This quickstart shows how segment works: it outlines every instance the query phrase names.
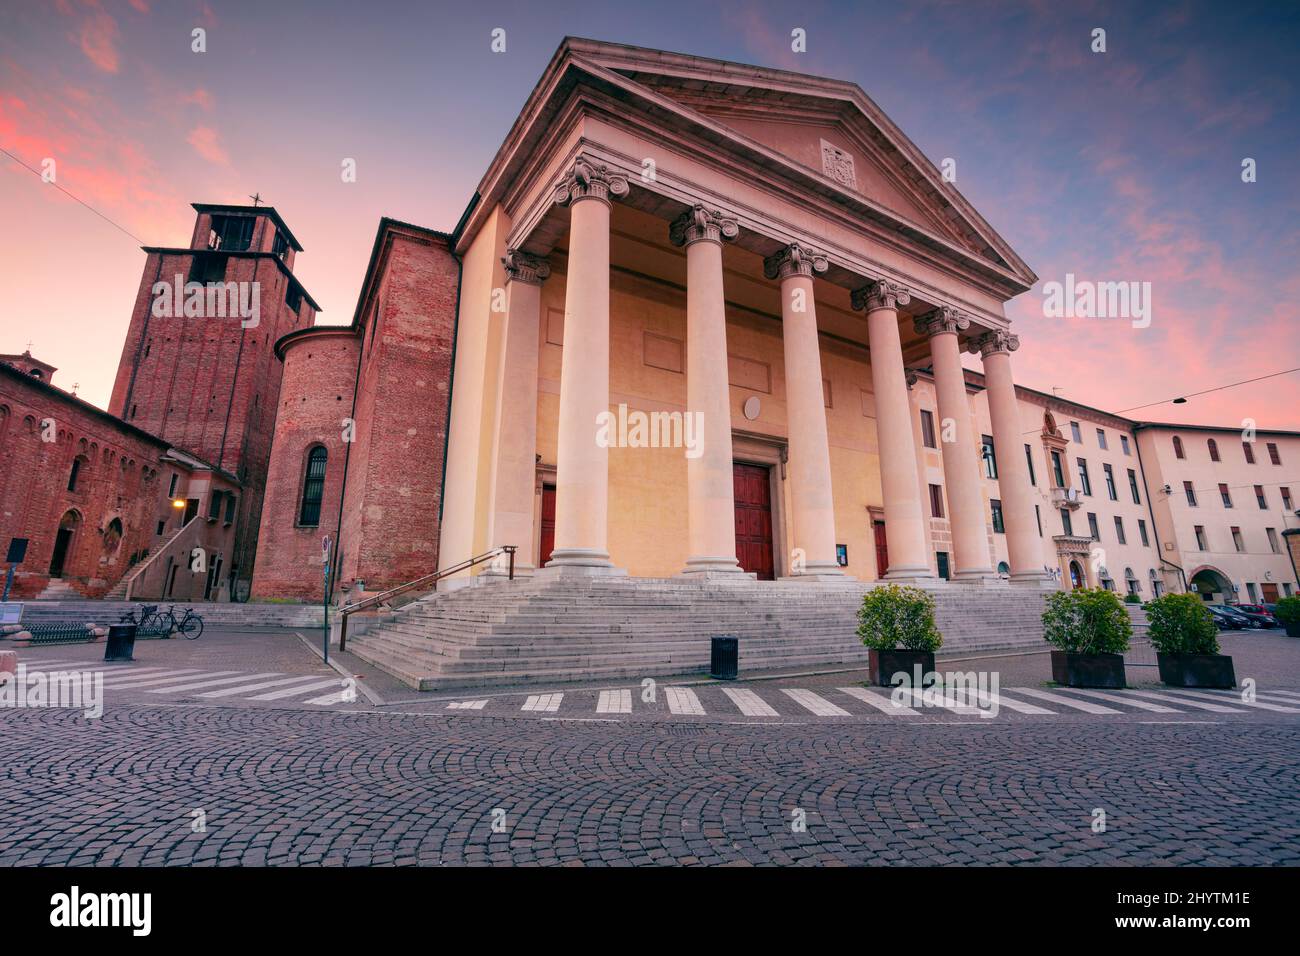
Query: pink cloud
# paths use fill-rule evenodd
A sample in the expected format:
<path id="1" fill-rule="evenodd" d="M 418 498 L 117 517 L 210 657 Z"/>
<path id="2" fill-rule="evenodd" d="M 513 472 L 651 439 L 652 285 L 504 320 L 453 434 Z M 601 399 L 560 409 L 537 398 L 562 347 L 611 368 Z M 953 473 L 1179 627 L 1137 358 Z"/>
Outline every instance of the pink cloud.
<path id="1" fill-rule="evenodd" d="M 230 160 L 229 155 L 220 142 L 218 133 L 210 127 L 201 126 L 193 129 L 187 137 L 187 141 L 201 157 L 217 165 L 229 165 Z"/>
<path id="2" fill-rule="evenodd" d="M 83 53 L 98 68 L 109 73 L 117 73 L 119 68 L 119 57 L 116 45 L 118 30 L 116 20 L 102 9 L 93 9 L 80 24 L 79 42 Z"/>
<path id="3" fill-rule="evenodd" d="M 183 95 L 181 98 L 182 105 L 195 105 L 206 111 L 212 108 L 214 101 L 212 94 L 208 90 L 201 88 L 197 88 L 191 93 Z"/>
<path id="4" fill-rule="evenodd" d="M 147 0 L 129 0 L 131 6 L 140 13 L 148 13 L 151 11 Z"/>

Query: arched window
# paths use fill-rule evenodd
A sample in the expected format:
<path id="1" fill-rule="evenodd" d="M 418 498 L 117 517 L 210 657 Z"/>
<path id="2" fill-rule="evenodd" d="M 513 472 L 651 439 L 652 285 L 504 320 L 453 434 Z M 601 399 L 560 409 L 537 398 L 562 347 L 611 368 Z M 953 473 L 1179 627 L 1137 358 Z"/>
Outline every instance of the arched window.
<path id="1" fill-rule="evenodd" d="M 1207 443 L 1211 460 L 1215 462 L 1220 462 L 1220 457 L 1216 440 L 1210 438 Z"/>
<path id="2" fill-rule="evenodd" d="M 87 463 L 87 459 L 81 455 L 77 455 L 72 462 L 67 487 L 68 492 L 76 492 L 78 481 L 82 467 Z"/>
<path id="3" fill-rule="evenodd" d="M 1004 561 L 998 563 L 997 570 L 998 576 L 1006 577 L 1010 577 L 1010 571 L 1009 564 Z"/>
<path id="4" fill-rule="evenodd" d="M 1173 436 L 1173 445 L 1175 456 L 1179 459 L 1184 459 L 1185 455 L 1183 445 L 1180 436 Z"/>
<path id="5" fill-rule="evenodd" d="M 327 450 L 322 446 L 317 445 L 310 450 L 307 460 L 298 525 L 303 526 L 316 527 L 319 523 L 327 461 Z"/>

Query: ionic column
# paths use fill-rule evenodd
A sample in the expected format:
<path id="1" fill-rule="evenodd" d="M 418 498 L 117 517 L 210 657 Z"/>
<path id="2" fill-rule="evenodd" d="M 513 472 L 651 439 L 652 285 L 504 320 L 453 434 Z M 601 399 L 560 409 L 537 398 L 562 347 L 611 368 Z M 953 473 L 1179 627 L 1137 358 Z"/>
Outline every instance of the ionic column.
<path id="1" fill-rule="evenodd" d="M 920 481 L 916 462 L 913 433 L 898 323 L 898 306 L 910 303 L 910 293 L 895 283 L 882 279 L 852 293 L 851 302 L 855 309 L 866 310 L 871 370 L 875 401 L 886 537 L 889 555 L 889 566 L 885 580 L 931 579 L 935 577 L 928 560 L 925 515 L 920 496 Z"/>
<path id="2" fill-rule="evenodd" d="M 972 428 L 957 334 L 969 327 L 969 319 L 954 308 L 942 307 L 914 321 L 915 332 L 928 336 L 942 433 L 947 432 L 947 422 L 952 421 L 952 441 L 941 440 L 955 562 L 954 580 L 993 580 L 996 576 L 990 561 L 977 449 Z"/>
<path id="3" fill-rule="evenodd" d="M 594 569 L 612 568 L 607 548 L 608 448 L 596 441 L 599 416 L 609 410 L 609 229 L 611 210 L 610 196 L 620 196 L 629 192 L 626 177 L 580 157 L 556 190 L 556 202 L 571 208 L 568 268 L 566 279 L 565 329 L 560 388 L 557 461 L 555 547 L 547 566 L 573 566 Z"/>
<path id="4" fill-rule="evenodd" d="M 1026 460 L 1022 452 L 1022 430 L 1008 354 L 1019 347 L 1018 337 L 1006 331 L 996 330 L 983 334 L 970 343 L 969 350 L 981 354 L 998 467 L 998 481 L 1001 497 L 1012 582 L 1043 586 L 1050 583 L 1050 577 L 1044 570 L 1031 497 Z"/>
<path id="5" fill-rule="evenodd" d="M 507 312 L 498 383 L 492 465 L 494 487 L 488 534 L 488 546 L 514 545 L 518 548 L 515 565 L 516 575 L 533 571 L 532 552 L 534 532 L 537 397 L 541 284 L 551 273 L 549 262 L 510 249 L 502 260 L 506 272 Z M 484 574 L 504 574 L 506 569 L 495 565 Z"/>
<path id="6" fill-rule="evenodd" d="M 792 506 L 792 537 L 795 554 L 792 575 L 843 575 L 836 561 L 833 497 L 822 377 L 812 275 L 827 270 L 826 256 L 793 243 L 764 261 L 764 273 L 770 279 L 780 278 L 787 408 L 788 460 L 787 470 Z"/>
<path id="7" fill-rule="evenodd" d="M 740 572 L 736 551 L 729 383 L 721 247 L 723 239 L 734 239 L 738 234 L 737 222 L 698 204 L 678 218 L 670 227 L 671 243 L 687 248 L 687 414 L 696 417 L 701 426 L 698 434 L 702 444 L 697 457 L 687 457 L 688 494 L 689 556 L 683 573 Z"/>

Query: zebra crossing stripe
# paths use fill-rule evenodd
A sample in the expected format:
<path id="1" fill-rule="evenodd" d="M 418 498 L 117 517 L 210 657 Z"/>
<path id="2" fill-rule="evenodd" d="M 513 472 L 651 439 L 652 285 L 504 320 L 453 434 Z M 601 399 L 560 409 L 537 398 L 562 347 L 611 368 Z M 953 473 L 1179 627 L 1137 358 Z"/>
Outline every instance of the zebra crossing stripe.
<path id="1" fill-rule="evenodd" d="M 278 672 L 270 672 L 261 674 L 240 674 L 239 676 L 214 679 L 204 679 L 196 682 L 177 685 L 170 685 L 147 689 L 146 692 L 156 694 L 185 692 L 228 684 L 257 680 L 263 678 L 281 676 Z M 204 697 L 220 695 L 225 692 L 218 692 L 214 694 L 199 694 Z"/>
<path id="2" fill-rule="evenodd" d="M 254 683 L 239 683 L 232 687 L 207 692 L 195 695 L 204 698 L 220 698 L 248 694 L 254 691 L 278 687 L 288 684 L 300 684 L 304 681 L 312 680 L 314 676 L 301 675 L 289 677 L 276 673 L 251 674 L 239 680 L 248 681 L 254 681 Z M 266 681 L 259 678 L 273 677 L 278 679 Z"/>
<path id="3" fill-rule="evenodd" d="M 1288 690 L 1271 689 L 1269 690 L 1260 692 L 1280 697 L 1292 699 L 1300 701 L 1300 693 Z"/>
<path id="4" fill-rule="evenodd" d="M 329 687 L 338 687 L 342 680 L 339 676 L 304 685 L 295 686 L 251 697 L 249 699 L 259 701 L 273 701 Z"/>
<path id="5" fill-rule="evenodd" d="M 554 693 L 552 694 L 532 695 L 528 697 L 520 711 L 553 713 L 557 711 L 564 697 L 564 693 Z"/>
<path id="6" fill-rule="evenodd" d="M 1257 700 L 1250 702 L 1237 698 L 1231 698 L 1233 702 L 1245 707 L 1284 713 L 1300 713 L 1300 707 L 1284 706 Z M 1226 699 L 1219 695 L 1197 690 L 1196 689 L 1171 689 L 1167 692 L 1181 697 L 1185 695 L 1201 699 L 1218 700 Z"/>
<path id="7" fill-rule="evenodd" d="M 1002 694 L 995 695 L 974 687 L 966 687 L 957 693 L 958 698 L 963 697 L 968 701 L 974 699 L 988 709 L 995 707 L 1003 708 L 1030 715 L 1052 715 L 1056 712 L 1035 705 L 1017 701 Z"/>
<path id="8" fill-rule="evenodd" d="M 688 688 L 678 687 L 665 687 L 665 694 L 670 713 L 682 715 L 701 716 L 707 714 L 695 692 Z"/>
<path id="9" fill-rule="evenodd" d="M 355 702 L 355 691 L 343 690 L 336 693 L 324 695 L 320 697 L 313 698 L 303 702 L 304 704 L 322 706 L 328 706 L 336 703 L 349 702 Z"/>
<path id="10" fill-rule="evenodd" d="M 1096 690 L 1070 687 L 1069 690 L 1071 694 L 1083 695 L 1097 699 L 1119 704 L 1154 713 L 1178 714 L 1183 712 L 1174 708 L 1152 703 L 1131 697 L 1127 692 L 1108 692 Z"/>
<path id="11" fill-rule="evenodd" d="M 911 687 L 898 689 L 904 698 L 910 696 L 914 703 L 922 707 L 936 706 L 950 710 L 955 714 L 980 716 L 987 713 L 979 708 L 947 699 L 943 693 L 932 694 L 931 698 L 927 699 L 922 688 Z"/>
<path id="12" fill-rule="evenodd" d="M 1137 690 L 1130 690 L 1127 694 L 1140 696 L 1156 700 L 1172 702 L 1182 705 L 1217 713 L 1243 713 L 1240 709 L 1188 698 L 1180 696 L 1173 696 L 1165 692 L 1160 692 Z"/>
<path id="13" fill-rule="evenodd" d="M 479 699 L 481 700 L 459 701 L 450 702 L 446 705 L 446 709 L 479 710 L 483 709 L 488 703 L 488 699 Z"/>
<path id="14" fill-rule="evenodd" d="M 732 688 L 722 688 L 724 694 L 728 696 L 743 715 L 751 717 L 772 717 L 779 716 L 778 712 L 767 703 L 752 690 Z"/>
<path id="15" fill-rule="evenodd" d="M 1011 689 L 1015 693 L 1022 696 L 1027 696 L 1095 715 L 1118 715 L 1124 712 L 1110 707 L 1079 700 L 1063 695 L 1032 688 L 1017 687 Z"/>
<path id="16" fill-rule="evenodd" d="M 852 716 L 849 712 L 828 701 L 811 691 L 800 689 L 783 688 L 782 692 L 809 711 L 818 716 Z"/>
<path id="17" fill-rule="evenodd" d="M 596 713 L 631 713 L 632 709 L 631 694 L 630 688 L 600 691 Z"/>
<path id="18" fill-rule="evenodd" d="M 1256 691 L 1256 699 L 1284 705 L 1291 705 L 1300 706 L 1300 700 L 1285 696 L 1280 691 Z M 1242 690 L 1208 689 L 1196 688 L 1198 693 L 1210 695 L 1217 699 L 1221 699 L 1225 702 L 1241 702 Z"/>
<path id="19" fill-rule="evenodd" d="M 198 680 L 202 678 L 213 678 L 230 675 L 237 675 L 243 672 L 235 671 L 225 671 L 207 672 L 191 669 L 177 671 L 165 671 L 159 674 L 142 677 L 138 677 L 105 680 L 106 686 L 113 688 L 135 688 L 165 684 L 173 684 Z"/>
<path id="20" fill-rule="evenodd" d="M 901 704 L 895 704 L 891 697 L 883 693 L 877 693 L 861 687 L 842 687 L 837 690 L 857 700 L 892 716 L 919 716 L 919 711 Z"/>

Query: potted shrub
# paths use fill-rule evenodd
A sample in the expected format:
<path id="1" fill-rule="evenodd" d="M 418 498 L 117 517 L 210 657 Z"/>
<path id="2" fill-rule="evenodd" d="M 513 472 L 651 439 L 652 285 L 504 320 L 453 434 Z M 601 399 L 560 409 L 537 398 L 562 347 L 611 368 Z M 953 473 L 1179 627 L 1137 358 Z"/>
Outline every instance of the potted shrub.
<path id="1" fill-rule="evenodd" d="M 933 598 L 925 591 L 915 587 L 886 584 L 871 588 L 865 595 L 858 613 L 859 623 L 857 633 L 869 650 L 870 681 L 881 686 L 894 686 L 892 678 L 900 672 L 906 673 L 915 687 L 914 675 L 919 667 L 922 678 L 934 672 L 934 651 L 942 644 L 942 636 L 935 623 Z"/>
<path id="2" fill-rule="evenodd" d="M 1057 649 L 1051 651 L 1053 680 L 1058 684 L 1075 687 L 1122 688 L 1126 687 L 1123 653 L 1128 649 L 1132 628 L 1128 613 L 1116 594 L 1106 589 L 1097 588 L 1055 592 L 1048 596 L 1042 618 L 1045 640 Z"/>
<path id="3" fill-rule="evenodd" d="M 1218 628 L 1212 616 L 1199 596 L 1194 594 L 1168 594 L 1149 602 L 1147 609 L 1150 639 L 1157 652 L 1157 659 L 1161 681 L 1169 686 L 1224 688 L 1236 687 L 1231 656 L 1219 654 Z"/>
<path id="4" fill-rule="evenodd" d="M 1276 603 L 1274 615 L 1285 628 L 1287 636 L 1300 637 L 1300 597 L 1284 597 Z"/>
<path id="5" fill-rule="evenodd" d="M 1141 598 L 1137 594 L 1130 592 L 1125 595 L 1123 603 L 1132 605 L 1141 603 Z"/>

